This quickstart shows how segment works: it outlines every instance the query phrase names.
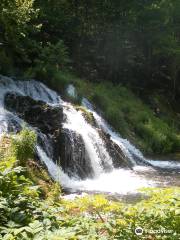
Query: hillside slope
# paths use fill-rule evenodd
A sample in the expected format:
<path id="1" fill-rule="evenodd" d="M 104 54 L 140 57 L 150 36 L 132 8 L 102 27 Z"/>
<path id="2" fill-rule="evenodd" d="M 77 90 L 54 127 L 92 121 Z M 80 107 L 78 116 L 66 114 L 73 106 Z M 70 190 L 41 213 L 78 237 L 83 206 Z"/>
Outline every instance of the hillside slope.
<path id="1" fill-rule="evenodd" d="M 101 113 L 104 117 L 114 128 L 117 131 L 125 138 L 129 140 L 146 154 L 170 154 L 174 153 L 178 154 L 180 150 L 180 124 L 179 126 L 180 115 L 174 111 L 164 96 L 157 93 L 149 96 L 145 99 L 140 97 L 135 94 L 128 88 L 121 85 L 114 85 L 109 82 L 90 82 L 84 79 L 80 79 L 69 73 L 58 72 L 52 77 L 47 80 L 48 85 L 61 93 L 63 97 L 68 97 L 65 90 L 69 84 L 73 84 L 77 91 L 76 99 L 68 98 L 68 100 L 74 101 L 75 104 L 81 104 L 82 97 L 85 97 L 91 101 Z"/>

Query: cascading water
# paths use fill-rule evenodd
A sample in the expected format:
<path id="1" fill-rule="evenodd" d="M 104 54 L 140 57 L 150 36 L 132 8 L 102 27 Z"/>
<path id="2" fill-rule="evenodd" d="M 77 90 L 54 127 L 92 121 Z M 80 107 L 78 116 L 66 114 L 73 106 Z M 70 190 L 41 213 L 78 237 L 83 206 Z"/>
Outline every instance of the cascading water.
<path id="1" fill-rule="evenodd" d="M 167 162 L 148 160 L 143 157 L 142 153 L 131 144 L 112 129 L 100 115 L 96 112 L 91 104 L 87 99 L 83 99 L 82 103 L 93 115 L 96 121 L 96 126 L 92 126 L 86 119 L 81 111 L 76 109 L 72 104 L 63 101 L 57 93 L 51 90 L 41 83 L 33 80 L 29 81 L 16 81 L 10 78 L 0 76 L 0 134 L 7 133 L 11 131 L 19 131 L 24 121 L 16 112 L 8 111 L 5 107 L 5 98 L 8 92 L 15 93 L 21 96 L 28 96 L 37 101 L 42 101 L 49 106 L 63 108 L 63 115 L 64 115 L 60 137 L 65 135 L 65 141 L 61 142 L 61 145 L 55 147 L 57 153 L 61 147 L 66 142 L 63 154 L 64 159 L 54 159 L 52 142 L 53 138 L 49 134 L 45 133 L 39 128 L 35 127 L 29 123 L 28 126 L 34 129 L 38 134 L 40 141 L 37 147 L 37 153 L 41 161 L 45 163 L 51 175 L 56 181 L 60 181 L 61 185 L 65 188 L 73 190 L 90 191 L 98 191 L 122 193 L 132 192 L 139 188 L 153 185 L 157 183 L 152 180 L 152 176 L 148 179 L 143 172 L 153 172 L 153 176 L 157 175 L 157 182 L 160 181 L 157 173 L 152 166 L 175 169 L 180 169 L 180 164 L 171 161 Z M 124 161 L 123 166 L 126 168 L 114 168 L 114 160 L 107 146 L 109 143 L 117 153 L 116 157 L 120 162 Z M 68 92 L 74 96 L 76 95 L 75 90 L 72 86 L 68 88 Z M 103 132 L 109 135 L 109 140 Z M 164 184 L 169 182 L 165 179 Z M 81 175 L 84 179 L 79 179 Z"/>
<path id="2" fill-rule="evenodd" d="M 107 133 L 111 136 L 112 141 L 116 143 L 123 151 L 128 158 L 132 163 L 134 165 L 136 165 L 136 162 L 133 156 L 137 156 L 140 159 L 144 158 L 143 157 L 140 151 L 137 149 L 132 145 L 125 139 L 121 138 L 119 134 L 112 130 L 111 126 L 94 110 L 94 108 L 90 102 L 85 98 L 83 98 L 82 101 L 82 105 L 86 107 L 90 112 L 92 112 L 97 124 L 101 128 Z"/>
<path id="3" fill-rule="evenodd" d="M 106 150 L 104 146 L 104 144 L 97 131 L 97 130 L 87 123 L 81 112 L 76 110 L 71 104 L 64 104 L 64 112 L 67 117 L 67 121 L 63 124 L 63 128 L 66 128 L 74 131 L 81 135 L 85 144 L 87 153 L 90 159 L 94 174 L 95 177 L 99 176 L 104 170 L 103 166 L 104 164 L 109 171 L 113 169 L 112 159 L 111 158 Z"/>
<path id="4" fill-rule="evenodd" d="M 118 133 L 114 131 L 110 125 L 96 112 L 92 104 L 85 98 L 83 98 L 82 101 L 82 105 L 86 107 L 93 115 L 99 127 L 103 129 L 104 131 L 110 135 L 113 142 L 114 142 L 123 150 L 125 154 L 128 158 L 134 165 L 134 167 L 141 165 L 143 166 L 146 165 L 152 166 L 160 168 L 179 169 L 180 171 L 180 164 L 175 161 L 159 161 L 150 159 L 146 159 L 143 155 L 140 150 L 139 150 L 126 139 L 122 138 Z"/>

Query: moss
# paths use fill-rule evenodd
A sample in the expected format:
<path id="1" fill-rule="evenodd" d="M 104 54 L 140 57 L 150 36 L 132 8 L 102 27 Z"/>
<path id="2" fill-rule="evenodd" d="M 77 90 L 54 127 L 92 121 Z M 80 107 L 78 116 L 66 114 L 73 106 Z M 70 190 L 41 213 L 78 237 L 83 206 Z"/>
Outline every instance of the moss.
<path id="1" fill-rule="evenodd" d="M 93 114 L 86 109 L 85 107 L 81 106 L 75 106 L 75 107 L 77 111 L 81 111 L 84 117 L 89 124 L 94 125 L 96 124 L 95 121 Z"/>

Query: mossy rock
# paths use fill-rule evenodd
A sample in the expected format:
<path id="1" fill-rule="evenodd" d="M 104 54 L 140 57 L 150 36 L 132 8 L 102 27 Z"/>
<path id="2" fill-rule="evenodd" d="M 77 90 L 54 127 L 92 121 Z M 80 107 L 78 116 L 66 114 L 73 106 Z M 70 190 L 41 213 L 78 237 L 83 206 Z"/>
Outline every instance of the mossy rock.
<path id="1" fill-rule="evenodd" d="M 88 111 L 85 107 L 81 106 L 75 106 L 75 107 L 77 111 L 81 111 L 83 116 L 84 116 L 85 120 L 90 124 L 94 126 L 96 125 L 96 122 L 94 117 L 92 113 Z"/>

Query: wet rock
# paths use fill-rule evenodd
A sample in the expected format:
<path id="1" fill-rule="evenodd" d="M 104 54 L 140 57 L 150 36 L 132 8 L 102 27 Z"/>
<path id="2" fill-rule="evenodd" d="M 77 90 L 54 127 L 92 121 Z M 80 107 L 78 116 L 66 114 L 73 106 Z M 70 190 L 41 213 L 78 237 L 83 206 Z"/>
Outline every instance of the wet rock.
<path id="1" fill-rule="evenodd" d="M 5 107 L 10 111 L 14 112 L 21 118 L 34 127 L 36 127 L 42 131 L 43 133 L 48 134 L 59 135 L 58 131 L 61 129 L 61 125 L 63 117 L 63 112 L 61 107 L 53 107 L 49 105 L 42 101 L 37 101 L 28 96 L 23 96 L 16 93 L 7 93 L 5 97 Z"/>
<path id="2" fill-rule="evenodd" d="M 110 135 L 101 130 L 100 129 L 99 133 L 103 139 L 105 144 L 105 146 L 107 150 L 113 161 L 113 164 L 115 168 L 121 168 L 119 167 L 129 168 L 131 169 L 133 167 L 131 161 L 130 162 L 127 156 L 125 156 L 125 155 L 120 147 L 110 139 Z"/>
<path id="3" fill-rule="evenodd" d="M 81 136 L 73 131 L 68 129 L 63 129 L 60 136 L 58 146 L 56 149 L 56 156 L 60 155 L 61 156 L 60 160 L 60 164 L 65 172 L 67 172 L 69 176 L 74 176 L 74 175 L 83 179 L 90 177 L 90 178 L 93 177 L 93 171 L 91 166 L 89 157 L 86 151 L 84 142 Z"/>
<path id="4" fill-rule="evenodd" d="M 75 108 L 77 111 L 81 111 L 82 114 L 86 121 L 91 125 L 95 127 L 97 127 L 97 125 L 95 119 L 93 115 L 93 113 L 89 112 L 85 107 L 81 106 L 75 106 Z"/>

